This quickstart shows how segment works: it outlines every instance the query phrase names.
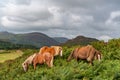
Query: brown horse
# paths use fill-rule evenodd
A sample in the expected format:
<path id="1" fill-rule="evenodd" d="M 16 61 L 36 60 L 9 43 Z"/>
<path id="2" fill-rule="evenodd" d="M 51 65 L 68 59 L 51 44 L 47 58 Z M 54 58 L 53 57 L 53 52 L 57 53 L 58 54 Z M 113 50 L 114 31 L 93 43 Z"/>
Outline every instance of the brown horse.
<path id="1" fill-rule="evenodd" d="M 40 48 L 39 54 L 43 54 L 45 52 L 50 52 L 50 53 L 54 55 L 52 56 L 57 56 L 58 55 L 62 56 L 62 47 L 58 46 L 52 46 L 50 47 L 46 46 L 42 46 L 44 47 Z"/>
<path id="2" fill-rule="evenodd" d="M 89 62 L 90 62 L 91 65 L 93 63 L 91 62 L 95 59 L 96 59 L 100 60 L 101 58 L 101 53 L 94 48 L 93 46 L 89 45 L 79 48 L 74 49 L 68 58 L 67 61 L 69 61 L 73 58 L 75 58 L 77 60 L 81 59 L 85 59 Z"/>
<path id="3" fill-rule="evenodd" d="M 37 63 L 41 64 L 45 63 L 50 67 L 54 66 L 53 65 L 53 54 L 52 56 L 49 52 L 45 52 L 42 54 L 38 54 L 34 57 L 33 61 L 34 69 L 36 69 L 36 64 L 39 64 Z"/>
<path id="4" fill-rule="evenodd" d="M 22 66 L 25 72 L 28 70 L 29 63 L 30 64 L 32 64 L 33 59 L 36 55 L 36 53 L 34 53 L 34 54 L 28 57 L 22 64 Z"/>

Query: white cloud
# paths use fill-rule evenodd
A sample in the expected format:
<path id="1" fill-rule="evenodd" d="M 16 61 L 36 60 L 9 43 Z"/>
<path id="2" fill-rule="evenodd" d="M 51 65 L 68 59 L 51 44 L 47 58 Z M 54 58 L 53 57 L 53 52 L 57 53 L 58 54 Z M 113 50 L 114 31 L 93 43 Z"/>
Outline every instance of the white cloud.
<path id="1" fill-rule="evenodd" d="M 120 16 L 120 11 L 115 11 L 113 12 L 112 12 L 110 16 L 112 20 L 113 19 L 117 17 Z"/>
<path id="2" fill-rule="evenodd" d="M 112 12 L 111 13 L 109 18 L 106 22 L 106 25 L 110 25 L 108 24 L 112 25 L 111 24 L 115 25 L 117 23 L 112 21 L 117 17 L 120 17 L 120 11 L 114 11 Z"/>
<path id="3" fill-rule="evenodd" d="M 109 39 L 111 39 L 113 38 L 107 35 L 103 35 L 97 38 L 100 40 L 105 40 L 103 41 L 108 42 Z"/>
<path id="4" fill-rule="evenodd" d="M 113 33 L 114 32 L 115 33 L 116 32 L 117 33 L 120 29 L 119 27 L 120 23 L 120 11 L 114 11 L 110 13 L 110 17 L 106 20 L 105 25 L 111 29 Z M 112 34 L 115 36 L 117 35 Z"/>

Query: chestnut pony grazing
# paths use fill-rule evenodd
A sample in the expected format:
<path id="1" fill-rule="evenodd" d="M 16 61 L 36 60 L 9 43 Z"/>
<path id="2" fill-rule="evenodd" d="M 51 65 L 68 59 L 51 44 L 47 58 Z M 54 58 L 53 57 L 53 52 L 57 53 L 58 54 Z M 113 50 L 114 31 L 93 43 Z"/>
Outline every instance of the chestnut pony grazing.
<path id="1" fill-rule="evenodd" d="M 68 58 L 67 61 L 69 61 L 73 58 L 75 58 L 77 60 L 81 59 L 85 59 L 89 62 L 91 63 L 89 64 L 94 64 L 91 62 L 95 59 L 98 59 L 100 62 L 101 57 L 101 53 L 95 49 L 92 45 L 89 45 L 79 48 L 74 49 L 73 51 Z"/>
<path id="2" fill-rule="evenodd" d="M 33 61 L 34 69 L 36 69 L 36 65 L 39 63 L 40 64 L 44 64 L 45 63 L 50 67 L 54 66 L 53 65 L 53 54 L 52 56 L 49 52 L 45 52 L 42 54 L 38 54 L 34 57 Z"/>
<path id="3" fill-rule="evenodd" d="M 57 56 L 58 55 L 62 56 L 62 47 L 58 46 L 54 46 L 48 47 L 49 46 L 45 46 L 41 48 L 40 49 L 39 54 L 43 54 L 45 52 L 49 52 L 53 54 L 53 56 Z"/>
<path id="4" fill-rule="evenodd" d="M 33 59 L 36 55 L 36 53 L 34 53 L 34 54 L 28 57 L 22 64 L 22 66 L 25 72 L 28 70 L 29 63 L 30 64 L 32 64 Z"/>

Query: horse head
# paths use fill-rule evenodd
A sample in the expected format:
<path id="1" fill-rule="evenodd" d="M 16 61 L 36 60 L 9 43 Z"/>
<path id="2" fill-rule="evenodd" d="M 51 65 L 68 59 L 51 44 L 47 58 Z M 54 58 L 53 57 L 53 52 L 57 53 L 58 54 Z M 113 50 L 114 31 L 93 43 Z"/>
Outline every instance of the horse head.
<path id="1" fill-rule="evenodd" d="M 25 72 L 28 70 L 28 63 L 25 63 L 25 61 L 22 65 L 23 68 Z"/>
<path id="2" fill-rule="evenodd" d="M 97 58 L 100 62 L 101 58 L 101 52 L 100 52 L 96 50 L 95 57 L 96 60 Z"/>
<path id="3" fill-rule="evenodd" d="M 59 49 L 59 55 L 62 56 L 62 53 L 63 51 L 61 47 Z"/>

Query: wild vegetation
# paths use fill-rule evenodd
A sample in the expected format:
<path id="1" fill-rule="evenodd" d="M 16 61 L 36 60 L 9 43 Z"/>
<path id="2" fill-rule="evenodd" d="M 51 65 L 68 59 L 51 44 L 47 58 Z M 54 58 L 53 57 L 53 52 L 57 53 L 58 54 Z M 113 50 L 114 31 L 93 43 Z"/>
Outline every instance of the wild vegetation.
<path id="1" fill-rule="evenodd" d="M 16 44 L 9 42 L 0 40 L 0 49 L 8 50 L 13 49 L 26 49 L 27 47 L 27 49 L 31 48 L 32 49 L 37 47 L 30 45 L 17 44 Z"/>
<path id="2" fill-rule="evenodd" d="M 93 62 L 94 64 L 93 66 L 89 65 L 86 61 L 81 60 L 77 62 L 77 61 L 73 59 L 72 61 L 68 62 L 66 60 L 69 55 L 74 48 L 79 46 L 80 48 L 79 44 L 78 46 L 63 46 L 63 57 L 57 56 L 54 60 L 54 67 L 50 68 L 45 64 L 43 65 L 37 65 L 37 66 L 36 70 L 33 69 L 33 65 L 30 65 L 28 71 L 26 72 L 24 72 L 21 65 L 22 63 L 27 57 L 35 52 L 39 52 L 38 51 L 37 49 L 27 49 L 22 51 L 24 52 L 23 56 L 20 57 L 12 61 L 6 61 L 5 63 L 1 64 L 0 65 L 0 80 L 120 80 L 120 39 L 114 39 L 112 40 L 111 40 L 107 43 L 102 42 L 104 41 L 95 42 L 91 43 L 94 47 L 100 51 L 101 51 L 102 55 L 102 59 L 100 62 L 96 60 Z"/>
<path id="3" fill-rule="evenodd" d="M 0 63 L 2 63 L 7 60 L 13 60 L 18 57 L 21 56 L 22 56 L 23 52 L 20 50 L 1 50 L 0 53 Z"/>

